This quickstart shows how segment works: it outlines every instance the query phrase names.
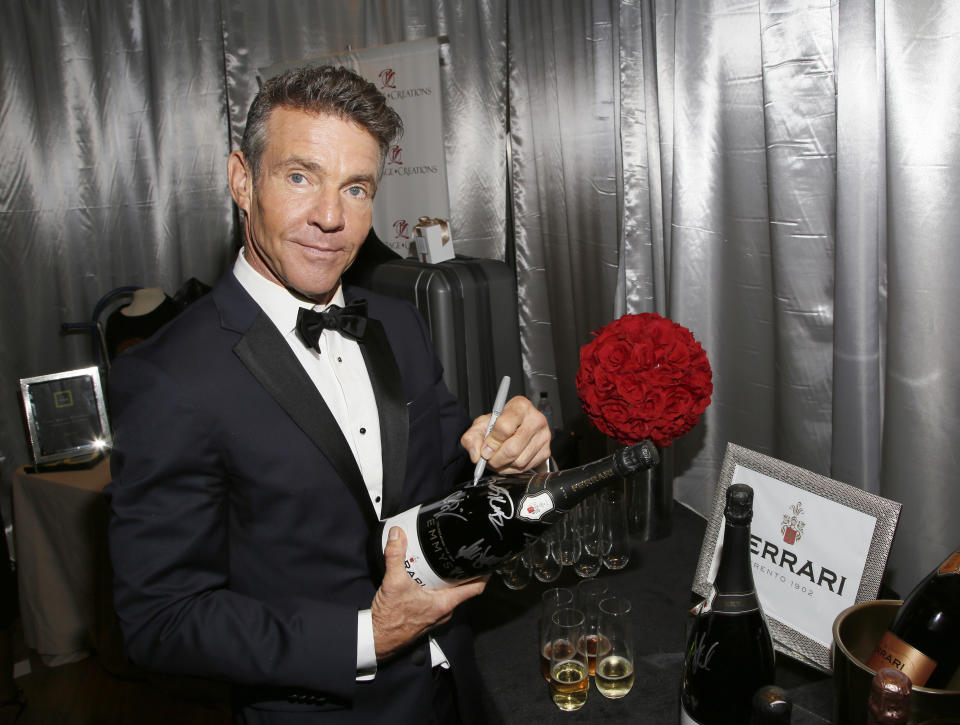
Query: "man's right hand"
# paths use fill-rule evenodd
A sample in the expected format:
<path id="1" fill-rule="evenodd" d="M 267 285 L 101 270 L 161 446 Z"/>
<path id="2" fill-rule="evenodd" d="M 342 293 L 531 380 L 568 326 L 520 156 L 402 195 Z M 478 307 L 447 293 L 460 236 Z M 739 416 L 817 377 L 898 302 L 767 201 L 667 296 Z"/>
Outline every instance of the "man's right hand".
<path id="1" fill-rule="evenodd" d="M 480 594 L 486 586 L 486 579 L 478 580 L 439 590 L 427 590 L 411 579 L 404 566 L 407 541 L 404 532 L 398 527 L 391 527 L 384 552 L 386 567 L 384 579 L 374 598 L 371 609 L 376 656 L 378 661 L 385 660 L 435 627 L 449 620 L 454 609 L 463 602 Z"/>

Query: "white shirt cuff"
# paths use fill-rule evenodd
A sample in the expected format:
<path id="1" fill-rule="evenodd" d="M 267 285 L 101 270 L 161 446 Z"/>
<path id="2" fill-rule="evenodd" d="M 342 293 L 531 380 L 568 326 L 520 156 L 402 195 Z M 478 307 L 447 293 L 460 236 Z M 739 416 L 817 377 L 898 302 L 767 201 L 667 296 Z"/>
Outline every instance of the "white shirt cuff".
<path id="1" fill-rule="evenodd" d="M 357 639 L 357 681 L 366 681 L 373 680 L 377 671 L 377 664 L 372 621 L 372 610 L 358 610 Z"/>
<path id="2" fill-rule="evenodd" d="M 369 681 L 374 679 L 377 671 L 377 665 L 374 641 L 371 610 L 358 610 L 357 647 L 357 681 Z M 431 658 L 431 667 L 441 666 L 445 669 L 449 669 L 450 665 L 441 648 L 434 638 L 430 637 L 429 642 Z"/>

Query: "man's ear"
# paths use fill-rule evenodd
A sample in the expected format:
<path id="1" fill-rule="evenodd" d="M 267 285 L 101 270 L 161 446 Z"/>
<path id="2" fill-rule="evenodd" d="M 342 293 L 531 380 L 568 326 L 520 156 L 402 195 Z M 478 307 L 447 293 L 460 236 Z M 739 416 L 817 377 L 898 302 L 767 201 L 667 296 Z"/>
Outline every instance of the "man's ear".
<path id="1" fill-rule="evenodd" d="M 249 216 L 253 182 L 252 171 L 247 164 L 243 154 L 240 150 L 233 150 L 228 159 L 228 183 L 231 195 L 237 205 L 245 214 Z"/>

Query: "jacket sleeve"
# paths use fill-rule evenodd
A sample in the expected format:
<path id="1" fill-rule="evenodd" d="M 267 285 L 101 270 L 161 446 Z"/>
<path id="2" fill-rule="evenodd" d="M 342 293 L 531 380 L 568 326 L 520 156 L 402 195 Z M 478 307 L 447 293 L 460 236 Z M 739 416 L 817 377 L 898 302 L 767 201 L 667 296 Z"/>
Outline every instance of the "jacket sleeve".
<path id="1" fill-rule="evenodd" d="M 111 457 L 112 481 L 106 490 L 111 509 L 109 536 L 115 579 L 115 606 L 131 660 L 149 669 L 221 679 L 241 684 L 306 688 L 350 701 L 355 691 L 357 609 L 314 599 L 276 598 L 265 601 L 230 590 L 229 536 L 229 473 L 211 431 L 217 420 L 194 401 L 173 378 L 148 359 L 129 353 L 117 359 L 110 376 L 111 412 L 116 431 L 115 447 Z"/>

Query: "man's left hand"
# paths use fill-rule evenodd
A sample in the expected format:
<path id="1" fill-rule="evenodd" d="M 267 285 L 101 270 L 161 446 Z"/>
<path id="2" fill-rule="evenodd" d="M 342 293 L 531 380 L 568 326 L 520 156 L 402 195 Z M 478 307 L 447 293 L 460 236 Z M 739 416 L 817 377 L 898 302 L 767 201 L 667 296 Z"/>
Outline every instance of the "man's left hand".
<path id="1" fill-rule="evenodd" d="M 518 473 L 535 468 L 549 458 L 551 434 L 547 420 L 525 396 L 515 396 L 507 403 L 489 435 L 484 437 L 490 418 L 489 414 L 478 417 L 462 437 L 461 444 L 469 453 L 474 464 L 482 457 L 487 459 L 488 466 L 499 473 Z"/>

